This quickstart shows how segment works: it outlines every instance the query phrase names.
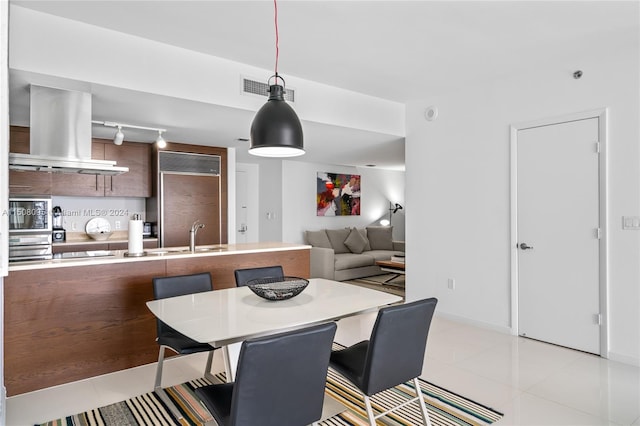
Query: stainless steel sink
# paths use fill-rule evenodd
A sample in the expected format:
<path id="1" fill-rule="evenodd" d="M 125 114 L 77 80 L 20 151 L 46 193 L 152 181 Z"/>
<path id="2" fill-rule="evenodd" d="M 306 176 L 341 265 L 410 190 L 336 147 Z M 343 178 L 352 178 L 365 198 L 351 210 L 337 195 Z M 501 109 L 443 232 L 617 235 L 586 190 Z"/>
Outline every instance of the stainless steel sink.
<path id="1" fill-rule="evenodd" d="M 214 247 L 208 247 L 196 248 L 196 252 L 200 252 L 215 251 L 220 251 L 222 248 L 218 246 Z"/>
<path id="2" fill-rule="evenodd" d="M 191 251 L 188 249 L 154 249 L 156 250 L 152 250 L 148 251 L 149 254 L 154 255 L 164 255 L 168 254 L 187 253 Z"/>
<path id="3" fill-rule="evenodd" d="M 219 251 L 223 248 L 220 246 L 213 246 L 211 247 L 202 247 L 196 248 L 195 252 L 191 252 L 190 248 L 168 248 L 158 249 L 148 252 L 151 254 L 155 255 L 178 254 L 198 253 L 214 251 Z"/>

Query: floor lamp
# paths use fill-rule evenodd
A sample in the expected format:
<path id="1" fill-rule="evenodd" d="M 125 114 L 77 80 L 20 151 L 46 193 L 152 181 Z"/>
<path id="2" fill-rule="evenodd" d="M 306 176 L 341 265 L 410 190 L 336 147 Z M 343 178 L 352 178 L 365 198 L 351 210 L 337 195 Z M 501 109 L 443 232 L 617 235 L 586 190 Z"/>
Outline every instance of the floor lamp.
<path id="1" fill-rule="evenodd" d="M 382 219 L 379 223 L 383 226 L 391 226 L 392 215 L 398 212 L 398 210 L 404 209 L 403 208 L 403 206 L 396 202 L 394 206 L 390 201 L 389 206 L 390 204 L 389 211 L 389 219 Z"/>

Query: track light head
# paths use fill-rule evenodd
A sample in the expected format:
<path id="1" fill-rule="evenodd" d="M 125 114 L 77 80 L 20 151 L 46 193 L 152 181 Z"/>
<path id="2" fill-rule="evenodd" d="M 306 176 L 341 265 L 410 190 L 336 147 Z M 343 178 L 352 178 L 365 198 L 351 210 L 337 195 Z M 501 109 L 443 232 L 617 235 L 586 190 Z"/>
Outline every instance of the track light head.
<path id="1" fill-rule="evenodd" d="M 159 133 L 157 138 L 155 142 L 156 142 L 156 144 L 159 149 L 165 149 L 167 144 L 164 138 L 162 136 L 162 130 L 159 130 L 158 133 Z"/>
<path id="2" fill-rule="evenodd" d="M 118 126 L 118 130 L 115 135 L 114 138 L 114 144 L 117 145 L 122 145 L 124 138 L 124 134 L 122 131 L 122 127 L 120 126 Z"/>

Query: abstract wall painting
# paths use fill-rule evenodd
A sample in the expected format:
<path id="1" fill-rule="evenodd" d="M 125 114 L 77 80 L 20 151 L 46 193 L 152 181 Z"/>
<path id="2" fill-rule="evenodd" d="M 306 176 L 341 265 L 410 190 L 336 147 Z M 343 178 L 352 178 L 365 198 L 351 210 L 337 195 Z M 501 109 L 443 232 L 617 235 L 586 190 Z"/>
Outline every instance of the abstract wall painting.
<path id="1" fill-rule="evenodd" d="M 360 215 L 361 175 L 331 173 L 325 172 L 317 172 L 317 216 L 337 216 Z"/>

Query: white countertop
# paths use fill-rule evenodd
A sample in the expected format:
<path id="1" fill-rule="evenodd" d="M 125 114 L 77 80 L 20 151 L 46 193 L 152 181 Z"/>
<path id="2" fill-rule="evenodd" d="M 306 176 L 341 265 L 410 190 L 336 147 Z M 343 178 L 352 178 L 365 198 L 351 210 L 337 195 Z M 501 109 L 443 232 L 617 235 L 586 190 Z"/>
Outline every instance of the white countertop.
<path id="1" fill-rule="evenodd" d="M 9 263 L 8 272 L 41 269 L 78 266 L 101 265 L 119 263 L 147 261 L 195 257 L 203 257 L 251 253 L 261 253 L 273 251 L 299 250 L 310 249 L 309 245 L 278 242 L 263 242 L 261 243 L 250 243 L 196 246 L 196 253 L 191 253 L 187 247 L 156 248 L 144 250 L 145 256 L 126 256 L 127 250 L 113 250 L 114 255 L 91 258 L 71 259 L 60 259 L 28 261 Z"/>
<path id="2" fill-rule="evenodd" d="M 246 286 L 150 301 L 146 304 L 155 316 L 181 333 L 201 343 L 209 343 L 216 347 L 238 342 L 248 338 L 334 320 L 357 314 L 402 301 L 401 297 L 387 293 L 335 281 L 317 278 L 312 278 L 304 292 L 290 299 L 279 301 L 268 301 L 256 295 Z"/>

